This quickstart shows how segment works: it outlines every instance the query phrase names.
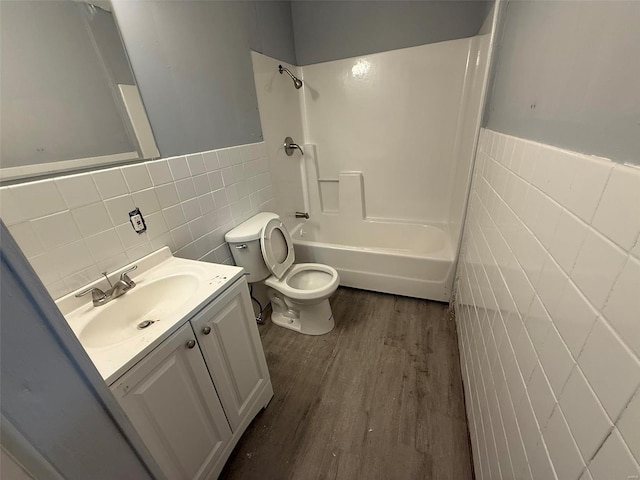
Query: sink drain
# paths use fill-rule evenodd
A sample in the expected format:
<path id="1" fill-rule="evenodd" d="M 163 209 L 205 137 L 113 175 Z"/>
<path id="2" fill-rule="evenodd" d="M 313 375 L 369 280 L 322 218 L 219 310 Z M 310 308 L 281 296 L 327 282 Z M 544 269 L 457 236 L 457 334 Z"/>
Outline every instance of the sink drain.
<path id="1" fill-rule="evenodd" d="M 150 320 L 146 320 L 141 322 L 137 325 L 137 329 L 141 330 L 146 328 L 153 324 L 156 321 Z"/>

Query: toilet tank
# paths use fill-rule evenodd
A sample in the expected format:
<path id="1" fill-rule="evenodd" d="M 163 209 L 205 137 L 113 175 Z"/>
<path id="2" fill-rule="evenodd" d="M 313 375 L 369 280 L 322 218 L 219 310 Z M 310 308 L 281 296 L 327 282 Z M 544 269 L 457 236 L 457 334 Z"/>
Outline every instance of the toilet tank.
<path id="1" fill-rule="evenodd" d="M 262 254 L 260 242 L 260 238 L 263 227 L 272 219 L 280 217 L 277 214 L 268 212 L 262 212 L 252 217 L 225 234 L 225 239 L 229 245 L 231 251 L 235 262 L 237 266 L 243 267 L 248 274 L 247 281 L 251 283 L 261 281 L 272 275 L 264 261 Z"/>

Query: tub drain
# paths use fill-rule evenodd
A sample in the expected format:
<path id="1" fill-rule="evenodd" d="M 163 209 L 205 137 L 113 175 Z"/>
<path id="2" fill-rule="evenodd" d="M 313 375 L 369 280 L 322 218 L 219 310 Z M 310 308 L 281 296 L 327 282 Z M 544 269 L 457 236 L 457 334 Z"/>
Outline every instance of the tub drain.
<path id="1" fill-rule="evenodd" d="M 146 320 L 141 322 L 137 325 L 137 329 L 141 330 L 146 328 L 148 327 L 156 321 L 150 320 Z"/>

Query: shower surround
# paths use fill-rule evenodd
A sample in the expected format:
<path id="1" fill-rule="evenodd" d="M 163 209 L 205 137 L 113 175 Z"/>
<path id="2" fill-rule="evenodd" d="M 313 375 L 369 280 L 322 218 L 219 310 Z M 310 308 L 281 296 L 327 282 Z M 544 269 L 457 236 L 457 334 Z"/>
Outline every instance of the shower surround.
<path id="1" fill-rule="evenodd" d="M 278 60 L 255 53 L 253 58 L 259 107 L 275 190 L 277 209 L 293 233 L 298 261 L 328 263 L 339 271 L 343 285 L 421 298 L 448 301 L 451 293 L 461 229 L 478 129 L 487 70 L 490 34 L 299 67 L 284 65 L 302 79 L 305 85 L 297 91 L 288 79 L 278 77 Z M 282 143 L 286 135 L 303 145 L 304 155 L 285 156 Z M 302 223 L 291 215 L 297 210 L 309 211 L 311 219 Z"/>

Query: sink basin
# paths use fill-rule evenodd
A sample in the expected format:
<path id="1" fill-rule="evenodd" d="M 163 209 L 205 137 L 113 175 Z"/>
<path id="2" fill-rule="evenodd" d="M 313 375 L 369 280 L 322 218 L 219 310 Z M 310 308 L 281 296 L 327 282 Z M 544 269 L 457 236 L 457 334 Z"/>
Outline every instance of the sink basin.
<path id="1" fill-rule="evenodd" d="M 95 307 L 94 316 L 79 333 L 79 339 L 84 346 L 90 348 L 103 348 L 132 340 L 160 323 L 192 297 L 198 288 L 199 282 L 196 276 L 185 274 L 180 274 L 160 278 L 143 285 L 139 285 L 122 296 L 101 307 Z M 143 328 L 137 328 L 143 321 L 146 326 Z"/>
<path id="2" fill-rule="evenodd" d="M 174 257 L 168 247 L 163 247 L 131 264 L 123 266 L 110 274 L 110 278 L 116 278 L 133 266 L 138 266 L 131 278 L 136 282 L 136 286 L 121 296 L 102 306 L 94 307 L 90 296 L 76 297 L 77 293 L 90 288 L 106 288 L 104 279 L 96 280 L 57 300 L 56 304 L 105 381 L 110 384 L 178 329 L 204 306 L 214 300 L 230 285 L 242 277 L 243 271 L 240 267 Z"/>

